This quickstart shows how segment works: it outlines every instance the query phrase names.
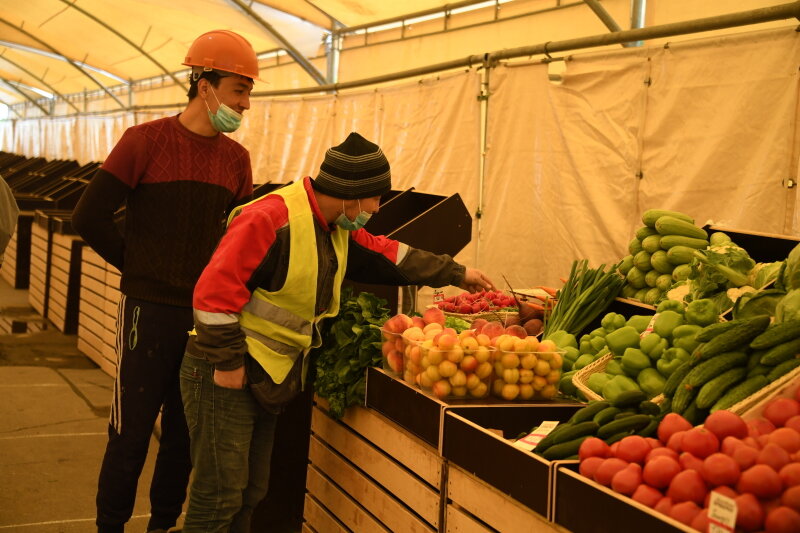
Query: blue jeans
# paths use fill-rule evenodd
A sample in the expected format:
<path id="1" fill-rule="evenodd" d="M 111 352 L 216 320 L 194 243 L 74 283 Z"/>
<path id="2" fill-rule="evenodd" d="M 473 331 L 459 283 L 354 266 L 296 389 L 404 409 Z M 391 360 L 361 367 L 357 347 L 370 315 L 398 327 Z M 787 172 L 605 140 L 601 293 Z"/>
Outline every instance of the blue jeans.
<path id="1" fill-rule="evenodd" d="M 189 495 L 189 502 L 183 528 L 183 533 L 210 532 L 249 533 L 253 510 L 266 495 L 269 483 L 270 462 L 277 416 L 262 409 L 248 389 L 231 389 L 218 386 L 213 381 L 213 365 L 205 360 L 185 354 L 180 372 L 180 380 L 183 403 L 189 430 L 193 477 Z"/>

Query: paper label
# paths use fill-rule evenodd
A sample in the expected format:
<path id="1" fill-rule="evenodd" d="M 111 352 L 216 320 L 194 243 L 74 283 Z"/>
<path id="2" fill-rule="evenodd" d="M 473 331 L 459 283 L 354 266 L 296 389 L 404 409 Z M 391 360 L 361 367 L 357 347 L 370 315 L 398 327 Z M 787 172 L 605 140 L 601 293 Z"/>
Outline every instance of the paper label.
<path id="1" fill-rule="evenodd" d="M 642 333 L 640 334 L 640 338 L 643 338 L 653 332 L 654 324 L 656 320 L 660 313 L 656 313 L 651 319 L 649 323 Z"/>
<path id="2" fill-rule="evenodd" d="M 729 533 L 734 531 L 735 527 L 738 508 L 735 500 L 724 495 L 718 492 L 712 492 L 710 498 L 708 515 L 709 521 L 709 533 Z"/>
<path id="3" fill-rule="evenodd" d="M 529 451 L 533 450 L 539 442 L 547 436 L 559 423 L 558 421 L 544 421 L 541 425 L 536 428 L 530 433 L 524 437 L 515 441 L 513 445 L 524 450 Z"/>

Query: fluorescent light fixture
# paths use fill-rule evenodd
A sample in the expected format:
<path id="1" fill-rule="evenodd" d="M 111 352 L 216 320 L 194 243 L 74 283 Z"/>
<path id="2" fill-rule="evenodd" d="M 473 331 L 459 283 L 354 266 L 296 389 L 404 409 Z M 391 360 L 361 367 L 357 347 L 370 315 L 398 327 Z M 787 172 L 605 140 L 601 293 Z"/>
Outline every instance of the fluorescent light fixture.
<path id="1" fill-rule="evenodd" d="M 0 46 L 4 46 L 10 48 L 31 53 L 66 62 L 72 61 L 79 66 L 86 69 L 100 74 L 104 76 L 115 80 L 123 84 L 128 85 L 128 81 L 114 74 L 94 66 L 75 60 L 71 60 L 62 55 L 32 47 L 12 42 L 0 40 Z"/>
<path id="2" fill-rule="evenodd" d="M 8 83 L 23 89 L 33 92 L 42 96 L 49 99 L 53 99 L 54 95 L 46 91 L 17 81 L 7 80 Z"/>

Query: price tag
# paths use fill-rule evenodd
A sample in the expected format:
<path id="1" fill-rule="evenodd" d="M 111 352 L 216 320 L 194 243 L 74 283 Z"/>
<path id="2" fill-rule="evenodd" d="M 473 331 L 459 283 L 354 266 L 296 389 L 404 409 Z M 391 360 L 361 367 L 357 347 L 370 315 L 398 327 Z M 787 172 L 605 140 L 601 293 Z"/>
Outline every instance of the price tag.
<path id="1" fill-rule="evenodd" d="M 730 533 L 734 531 L 735 527 L 738 508 L 736 502 L 732 499 L 718 492 L 712 492 L 710 498 L 708 515 L 709 521 L 709 533 Z"/>
<path id="2" fill-rule="evenodd" d="M 558 421 L 544 421 L 541 425 L 536 428 L 529 434 L 513 443 L 514 446 L 527 451 L 533 450 L 539 442 L 547 436 L 559 423 Z"/>
<path id="3" fill-rule="evenodd" d="M 659 315 L 659 313 L 656 313 L 651 319 L 647 326 L 641 334 L 640 333 L 640 338 L 643 338 L 653 332 L 654 326 L 656 319 Z"/>
<path id="4" fill-rule="evenodd" d="M 439 302 L 444 301 L 444 295 L 443 291 L 438 290 L 434 290 L 433 295 L 433 303 L 435 304 Z"/>

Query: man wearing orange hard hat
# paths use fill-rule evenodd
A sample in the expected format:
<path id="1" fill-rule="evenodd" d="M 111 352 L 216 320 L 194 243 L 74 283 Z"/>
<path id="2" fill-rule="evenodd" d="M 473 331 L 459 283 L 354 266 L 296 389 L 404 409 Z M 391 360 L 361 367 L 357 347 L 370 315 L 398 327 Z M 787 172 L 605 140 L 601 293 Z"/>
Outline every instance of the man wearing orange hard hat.
<path id="1" fill-rule="evenodd" d="M 219 132 L 233 132 L 239 127 L 244 111 L 250 108 L 249 96 L 258 73 L 258 59 L 248 40 L 228 30 L 214 30 L 201 35 L 192 43 L 183 64 L 191 67 L 189 101 L 183 113 L 131 127 L 124 134 L 90 182 L 74 211 L 72 222 L 76 230 L 99 255 L 121 271 L 121 298 L 118 309 L 116 377 L 108 431 L 109 437 L 99 476 L 96 523 L 99 532 L 122 532 L 133 511 L 138 480 L 144 465 L 156 418 L 161 411 L 161 437 L 150 488 L 151 510 L 147 531 L 163 532 L 174 526 L 181 513 L 191 468 L 188 431 L 179 389 L 179 371 L 189 330 L 193 329 L 192 290 L 221 237 L 229 211 L 252 196 L 252 175 L 248 150 Z M 126 208 L 123 227 L 115 224 L 115 213 L 123 204 Z"/>

